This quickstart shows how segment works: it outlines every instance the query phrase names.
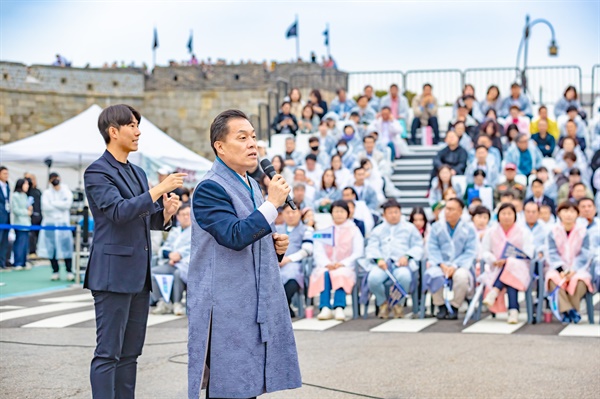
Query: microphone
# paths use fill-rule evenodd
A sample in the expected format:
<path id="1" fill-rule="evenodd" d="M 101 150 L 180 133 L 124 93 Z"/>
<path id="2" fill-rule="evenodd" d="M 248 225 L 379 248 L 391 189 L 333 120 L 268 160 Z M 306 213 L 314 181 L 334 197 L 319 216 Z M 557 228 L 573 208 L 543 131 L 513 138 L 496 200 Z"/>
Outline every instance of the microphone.
<path id="1" fill-rule="evenodd" d="M 260 165 L 264 172 L 272 179 L 276 173 L 276 172 L 270 161 L 267 159 L 262 159 L 264 160 L 260 161 Z M 286 201 L 286 202 L 293 210 L 297 210 L 297 206 L 296 205 L 290 197 L 288 194 Z"/>

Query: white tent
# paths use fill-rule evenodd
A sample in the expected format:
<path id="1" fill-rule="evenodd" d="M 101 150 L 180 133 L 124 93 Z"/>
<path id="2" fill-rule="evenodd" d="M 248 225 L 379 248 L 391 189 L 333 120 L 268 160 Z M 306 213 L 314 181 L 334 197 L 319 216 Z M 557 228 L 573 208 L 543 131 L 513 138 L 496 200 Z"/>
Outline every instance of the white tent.
<path id="1" fill-rule="evenodd" d="M 97 120 L 103 108 L 93 105 L 84 112 L 48 130 L 35 135 L 0 147 L 0 164 L 8 166 L 12 181 L 16 180 L 23 172 L 28 171 L 38 176 L 38 185 L 41 189 L 46 186 L 45 178 L 49 170 L 44 162 L 47 158 L 52 160 L 51 171 L 57 171 L 70 187 L 82 187 L 82 175 L 86 167 L 102 155 L 105 149 L 105 144 L 97 128 Z M 211 168 L 212 162 L 202 157 L 180 144 L 158 128 L 142 115 L 140 127 L 142 134 L 140 138 L 138 151 L 130 154 L 129 160 L 143 168 L 151 182 L 157 182 L 156 170 L 164 166 L 172 171 L 180 171 L 188 173 L 187 185 L 192 186 Z"/>

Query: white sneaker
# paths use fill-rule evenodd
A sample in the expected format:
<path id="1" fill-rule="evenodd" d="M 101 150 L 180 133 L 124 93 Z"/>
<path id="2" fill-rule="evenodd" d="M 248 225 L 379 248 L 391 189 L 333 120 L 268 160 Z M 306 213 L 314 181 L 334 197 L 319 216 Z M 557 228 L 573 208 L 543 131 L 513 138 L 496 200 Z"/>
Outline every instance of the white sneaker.
<path id="1" fill-rule="evenodd" d="M 519 321 L 518 318 L 519 313 L 517 309 L 509 309 L 508 314 L 508 318 L 507 320 L 508 324 L 518 324 Z"/>
<path id="2" fill-rule="evenodd" d="M 60 276 L 59 277 L 59 273 L 53 273 L 51 277 L 51 281 L 58 281 Z"/>
<path id="3" fill-rule="evenodd" d="M 160 299 L 157 304 L 155 308 L 151 311 L 152 314 L 157 315 L 167 314 L 172 313 L 173 309 L 171 304 L 167 304 L 163 299 Z"/>
<path id="4" fill-rule="evenodd" d="M 15 271 L 19 271 L 24 269 L 24 267 L 22 266 L 15 266 L 14 269 Z"/>
<path id="5" fill-rule="evenodd" d="M 317 317 L 318 320 L 328 320 L 333 319 L 333 313 L 331 309 L 327 307 L 323 307 Z"/>
<path id="6" fill-rule="evenodd" d="M 32 265 L 30 264 L 25 264 L 27 265 L 23 268 L 26 270 L 30 270 L 32 269 Z"/>
<path id="7" fill-rule="evenodd" d="M 68 273 L 67 276 L 67 281 L 74 281 L 75 279 L 75 277 L 73 273 Z"/>
<path id="8" fill-rule="evenodd" d="M 183 304 L 179 302 L 175 302 L 173 306 L 173 311 L 174 315 L 181 316 L 185 315 L 186 314 L 186 310 Z"/>
<path id="9" fill-rule="evenodd" d="M 340 307 L 339 307 L 335 309 L 335 320 L 341 321 L 345 321 L 346 319 L 345 312 L 344 314 L 344 309 Z"/>
<path id="10" fill-rule="evenodd" d="M 494 288 L 487 294 L 483 301 L 483 304 L 487 306 L 488 308 L 492 307 L 495 303 L 497 299 L 499 292 L 498 290 Z"/>

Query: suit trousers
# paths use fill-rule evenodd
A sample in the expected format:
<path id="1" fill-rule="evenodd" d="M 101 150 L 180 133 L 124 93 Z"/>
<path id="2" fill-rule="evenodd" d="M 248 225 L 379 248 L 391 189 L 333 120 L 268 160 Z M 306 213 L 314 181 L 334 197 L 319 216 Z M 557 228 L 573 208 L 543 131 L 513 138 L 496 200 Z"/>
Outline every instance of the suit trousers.
<path id="1" fill-rule="evenodd" d="M 100 291 L 92 291 L 96 315 L 96 322 L 97 344 L 91 364 L 90 377 L 93 399 L 134 399 L 135 393 L 137 358 L 141 355 L 145 337 L 149 306 L 149 289 L 143 291 L 135 294 L 129 294 Z"/>

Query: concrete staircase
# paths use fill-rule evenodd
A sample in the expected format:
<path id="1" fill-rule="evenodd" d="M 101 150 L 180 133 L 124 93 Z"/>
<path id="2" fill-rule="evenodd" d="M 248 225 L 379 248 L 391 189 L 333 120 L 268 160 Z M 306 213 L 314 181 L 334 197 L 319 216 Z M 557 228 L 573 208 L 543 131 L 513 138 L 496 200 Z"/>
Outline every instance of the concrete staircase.
<path id="1" fill-rule="evenodd" d="M 430 185 L 430 176 L 433 166 L 433 159 L 437 153 L 443 146 L 443 144 L 434 146 L 410 146 L 411 153 L 403 156 L 394 162 L 394 168 L 392 180 L 396 188 L 401 192 L 397 199 L 402 206 L 402 214 L 409 215 L 414 207 L 422 207 L 426 209 L 427 214 L 431 213 L 427 209 L 429 205 L 426 195 Z"/>

